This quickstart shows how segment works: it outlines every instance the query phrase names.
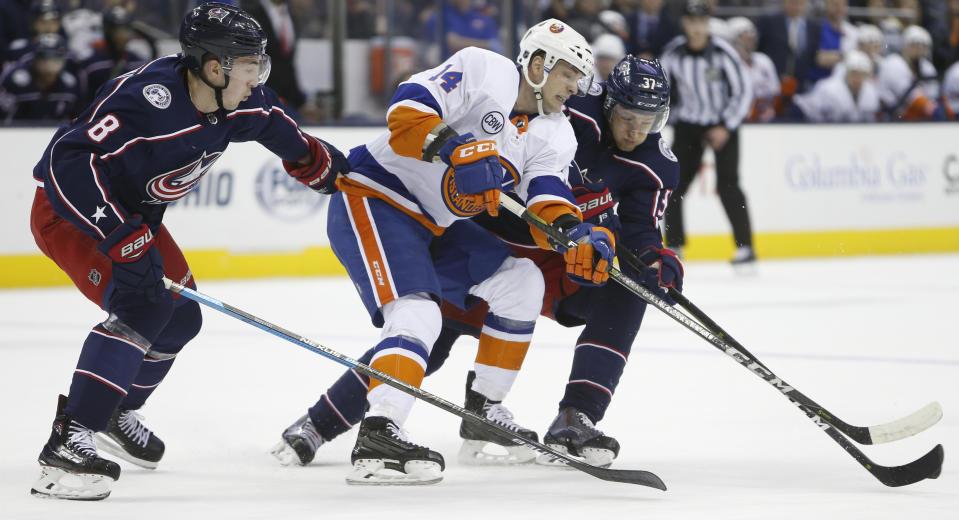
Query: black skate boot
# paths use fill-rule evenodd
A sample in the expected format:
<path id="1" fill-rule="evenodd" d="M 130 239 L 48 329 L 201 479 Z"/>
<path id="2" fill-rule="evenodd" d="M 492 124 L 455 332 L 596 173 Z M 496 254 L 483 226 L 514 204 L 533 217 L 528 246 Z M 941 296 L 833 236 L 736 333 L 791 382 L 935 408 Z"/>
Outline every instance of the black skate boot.
<path id="1" fill-rule="evenodd" d="M 121 471 L 119 465 L 114 462 L 98 456 L 93 430 L 86 428 L 62 412 L 66 404 L 66 397 L 61 395 L 50 438 L 42 450 L 38 459 L 41 469 L 41 475 L 31 488 L 31 494 L 43 498 L 54 498 L 78 500 L 101 500 L 109 496 L 112 483 L 118 479 Z"/>
<path id="2" fill-rule="evenodd" d="M 385 417 L 376 416 L 365 418 L 361 423 L 356 443 L 351 455 L 354 470 L 346 477 L 347 483 L 357 485 L 420 485 L 437 483 L 442 480 L 442 471 L 446 467 L 442 455 L 425 447 L 414 444 L 408 441 L 404 432 L 391 420 Z M 395 473 L 386 473 L 385 470 L 391 470 Z"/>
<path id="3" fill-rule="evenodd" d="M 467 421 L 462 420 L 460 430 L 460 436 L 464 441 L 459 453 L 460 462 L 466 464 L 517 464 L 530 462 L 536 458 L 536 452 L 524 445 L 518 445 L 509 437 L 499 435 L 488 429 Z M 498 401 L 491 401 L 471 388 L 476 376 L 475 371 L 469 371 L 467 376 L 465 409 L 507 428 L 518 437 L 538 441 L 538 436 L 536 432 L 521 426 L 514 422 L 512 413 Z M 488 451 L 487 448 L 492 448 L 495 452 Z"/>
<path id="4" fill-rule="evenodd" d="M 154 470 L 165 452 L 165 445 L 158 437 L 141 422 L 142 416 L 131 410 L 117 408 L 110 420 L 106 431 L 96 434 L 104 451 L 121 459 L 141 467 Z"/>
<path id="5" fill-rule="evenodd" d="M 607 436 L 597 429 L 591 420 L 585 414 L 572 407 L 561 410 L 550 427 L 544 438 L 544 443 L 558 451 L 582 458 L 586 462 L 597 467 L 608 467 L 617 456 L 620 448 L 619 444 L 614 438 Z M 548 464 L 553 464 L 558 462 L 547 455 L 542 455 L 537 459 L 537 463 Z"/>
<path id="6" fill-rule="evenodd" d="M 281 441 L 275 445 L 270 454 L 277 458 L 282 465 L 287 466 L 294 462 L 303 466 L 308 465 L 314 458 L 317 450 L 325 441 L 317 431 L 308 414 L 298 419 L 283 432 Z"/>

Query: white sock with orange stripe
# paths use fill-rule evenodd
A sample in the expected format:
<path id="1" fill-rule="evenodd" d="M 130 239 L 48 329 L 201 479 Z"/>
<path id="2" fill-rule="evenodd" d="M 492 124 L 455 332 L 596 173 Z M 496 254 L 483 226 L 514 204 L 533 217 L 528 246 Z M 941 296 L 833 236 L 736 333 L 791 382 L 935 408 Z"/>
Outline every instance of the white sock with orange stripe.
<path id="1" fill-rule="evenodd" d="M 441 316 L 439 306 L 425 293 L 404 296 L 385 305 L 382 309 L 385 321 L 381 340 L 375 347 L 370 363 L 371 367 L 417 387 L 421 384 L 425 373 L 430 348 L 438 337 L 441 326 Z M 367 396 L 370 408 L 366 416 L 386 416 L 399 425 L 404 424 L 415 400 L 412 396 L 379 382 L 375 379 L 371 379 Z"/>
<path id="2" fill-rule="evenodd" d="M 520 321 L 499 317 L 489 312 L 486 318 L 481 332 L 475 366 L 476 377 L 471 388 L 493 401 L 502 401 L 510 390 L 526 355 L 536 321 Z"/>

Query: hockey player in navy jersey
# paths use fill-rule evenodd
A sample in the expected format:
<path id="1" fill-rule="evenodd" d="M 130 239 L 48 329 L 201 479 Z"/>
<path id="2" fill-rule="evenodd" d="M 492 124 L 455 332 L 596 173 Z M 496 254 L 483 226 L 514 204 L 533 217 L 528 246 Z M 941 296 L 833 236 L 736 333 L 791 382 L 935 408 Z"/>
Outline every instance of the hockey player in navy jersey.
<path id="1" fill-rule="evenodd" d="M 618 240 L 652 267 L 641 273 L 623 265 L 621 270 L 665 297 L 665 287 L 682 288 L 683 267 L 673 252 L 664 249 L 659 225 L 669 197 L 679 178 L 678 163 L 659 133 L 668 118 L 669 83 L 659 63 L 627 56 L 617 65 L 604 84 L 594 84 L 587 96 L 566 99 L 566 108 L 578 142 L 575 162 L 583 171 L 571 167 L 569 180 L 585 221 L 618 231 Z M 543 441 L 595 465 L 609 465 L 620 449 L 617 441 L 594 427 L 603 417 L 620 378 L 646 308 L 645 302 L 615 283 L 592 288 L 569 280 L 564 256 L 537 248 L 524 222 L 506 213 L 494 218 L 481 213 L 473 219 L 514 247 L 514 254 L 534 260 L 544 275 L 546 287 L 541 314 L 569 327 L 586 324 L 576 343 L 573 367 L 556 417 Z M 329 388 L 303 418 L 285 431 L 277 454 L 283 463 L 309 464 L 320 445 L 347 431 L 362 417 L 368 378 L 349 370 Z M 465 312 L 455 305 L 443 303 L 444 328 L 430 353 L 426 370 L 428 376 L 442 365 L 455 341 L 462 333 L 480 337 L 487 306 L 483 303 Z M 465 440 L 460 459 L 465 462 L 498 463 L 521 462 L 514 456 L 487 450 L 479 452 L 468 424 L 463 422 L 460 434 Z M 467 408 L 477 397 L 472 388 L 473 373 L 467 379 Z M 359 359 L 369 360 L 372 350 Z M 618 216 L 613 208 L 618 202 Z"/>
<path id="2" fill-rule="evenodd" d="M 231 5 L 209 2 L 187 12 L 180 30 L 181 55 L 163 57 L 108 82 L 95 100 L 76 120 L 58 129 L 33 172 L 37 188 L 31 215 L 31 228 L 39 248 L 65 272 L 85 296 L 109 313 L 107 319 L 93 327 L 83 344 L 67 397 L 61 396 L 50 437 L 40 454 L 41 475 L 30 491 L 37 496 L 86 500 L 104 499 L 121 472 L 118 463 L 99 457 L 95 435 L 104 450 L 142 467 L 156 468 L 165 446 L 136 413 L 167 374 L 178 352 L 200 330 L 201 318 L 197 303 L 173 295 L 162 286 L 163 275 L 195 288 L 193 277 L 180 249 L 161 222 L 167 204 L 186 196 L 232 142 L 257 141 L 280 157 L 289 174 L 320 193 L 332 193 L 337 174 L 348 170 L 344 157 L 335 148 L 301 131 L 271 90 L 262 86 L 269 72 L 269 57 L 264 53 L 266 39 L 260 26 L 243 11 Z"/>

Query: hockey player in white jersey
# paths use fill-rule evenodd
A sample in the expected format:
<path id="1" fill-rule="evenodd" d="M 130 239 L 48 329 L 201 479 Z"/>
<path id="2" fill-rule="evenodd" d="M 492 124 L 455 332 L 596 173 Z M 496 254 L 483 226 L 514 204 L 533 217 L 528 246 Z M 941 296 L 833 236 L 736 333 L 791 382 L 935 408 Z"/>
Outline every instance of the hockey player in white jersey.
<path id="1" fill-rule="evenodd" d="M 864 123 L 876 121 L 880 110 L 879 95 L 872 77 L 873 63 L 866 54 L 858 50 L 850 50 L 846 55 L 842 64 L 844 73 L 840 75 L 833 75 L 821 80 L 809 91 L 794 97 L 795 108 L 802 114 L 795 114 L 808 121 L 818 123 Z"/>
<path id="2" fill-rule="evenodd" d="M 919 26 L 913 25 L 906 28 L 902 33 L 903 45 L 901 53 L 888 55 L 880 61 L 877 72 L 877 84 L 883 108 L 892 120 L 921 120 L 936 119 L 938 106 L 936 100 L 939 96 L 939 85 L 936 70 L 928 56 L 932 46 L 932 39 L 927 30 Z"/>
<path id="3" fill-rule="evenodd" d="M 519 67 L 498 54 L 475 48 L 461 49 L 438 67 L 416 74 L 397 88 L 387 112 L 388 132 L 350 152 L 351 174 L 338 180 L 339 193 L 331 198 L 328 231 L 333 250 L 347 270 L 375 325 L 382 327 L 381 341 L 360 361 L 417 387 L 424 377 L 431 348 L 441 330 L 441 298 L 466 308 L 479 299 L 487 301 L 491 310 L 484 321 L 471 389 L 479 398 L 468 401 L 468 408 L 531 438 L 536 433 L 517 426 L 499 403 L 510 389 L 529 344 L 544 292 L 543 279 L 533 261 L 513 258 L 501 242 L 467 218 L 483 212 L 497 214 L 501 191 L 514 191 L 535 214 L 562 227 L 579 246 L 565 252 L 571 277 L 587 284 L 605 284 L 615 248 L 610 231 L 584 222 L 567 183 L 567 170 L 577 148 L 572 128 L 561 112 L 565 99 L 587 91 L 593 68 L 592 52 L 583 37 L 559 21 L 550 19 L 530 28 L 520 43 Z M 402 428 L 415 399 L 373 379 L 368 384 L 368 406 L 351 457 L 354 468 L 347 481 L 354 484 L 399 484 L 439 482 L 445 462 L 441 454 L 409 442 Z M 308 434 L 316 428 L 307 415 L 288 428 L 274 454 L 287 461 L 321 441 Z M 538 245 L 550 249 L 549 241 L 541 234 Z M 335 408 L 336 395 L 323 401 Z M 519 127 L 510 120 L 522 117 Z"/>

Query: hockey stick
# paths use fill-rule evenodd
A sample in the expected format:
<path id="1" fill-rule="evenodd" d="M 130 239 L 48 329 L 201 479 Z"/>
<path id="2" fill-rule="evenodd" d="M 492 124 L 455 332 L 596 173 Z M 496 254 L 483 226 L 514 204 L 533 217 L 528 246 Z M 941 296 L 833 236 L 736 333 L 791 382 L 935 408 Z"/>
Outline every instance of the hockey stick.
<path id="1" fill-rule="evenodd" d="M 851 425 L 840 419 L 807 396 L 793 388 L 787 391 L 779 386 L 774 385 L 796 403 L 800 404 L 815 413 L 837 429 L 858 443 L 867 445 L 891 442 L 915 435 L 936 424 L 942 417 L 942 408 L 938 402 L 932 402 L 910 415 L 888 423 L 866 427 Z M 764 364 L 685 296 L 674 288 L 670 287 L 667 292 L 672 299 L 712 332 L 747 356 L 762 369 L 771 372 Z M 639 270 L 649 267 L 627 248 L 617 244 L 616 255 Z"/>
<path id="2" fill-rule="evenodd" d="M 658 476 L 648 471 L 636 470 L 622 470 L 597 467 L 574 459 L 546 445 L 517 435 L 507 428 L 458 406 L 435 395 L 368 366 L 356 360 L 304 337 L 180 284 L 164 278 L 166 288 L 187 298 L 241 320 L 258 328 L 346 366 L 368 377 L 372 378 L 493 432 L 517 444 L 522 444 L 540 453 L 546 454 L 565 463 L 569 466 L 602 480 L 647 486 L 665 491 L 667 487 Z"/>
<path id="3" fill-rule="evenodd" d="M 794 389 L 747 353 L 724 340 L 684 313 L 672 307 L 656 294 L 636 282 L 614 267 L 610 267 L 609 273 L 611 278 L 628 290 L 663 312 L 687 328 L 695 332 L 717 348 L 776 388 L 813 422 L 836 442 L 861 465 L 883 484 L 892 487 L 904 486 L 928 478 L 937 478 L 941 472 L 944 451 L 942 445 L 938 445 L 922 457 L 905 465 L 890 467 L 877 465 L 829 423 L 825 421 L 815 412 L 792 398 L 789 393 Z M 523 205 L 507 196 L 501 198 L 502 206 L 548 235 L 551 239 L 568 247 L 576 247 L 575 243 L 558 230 L 527 210 Z"/>

